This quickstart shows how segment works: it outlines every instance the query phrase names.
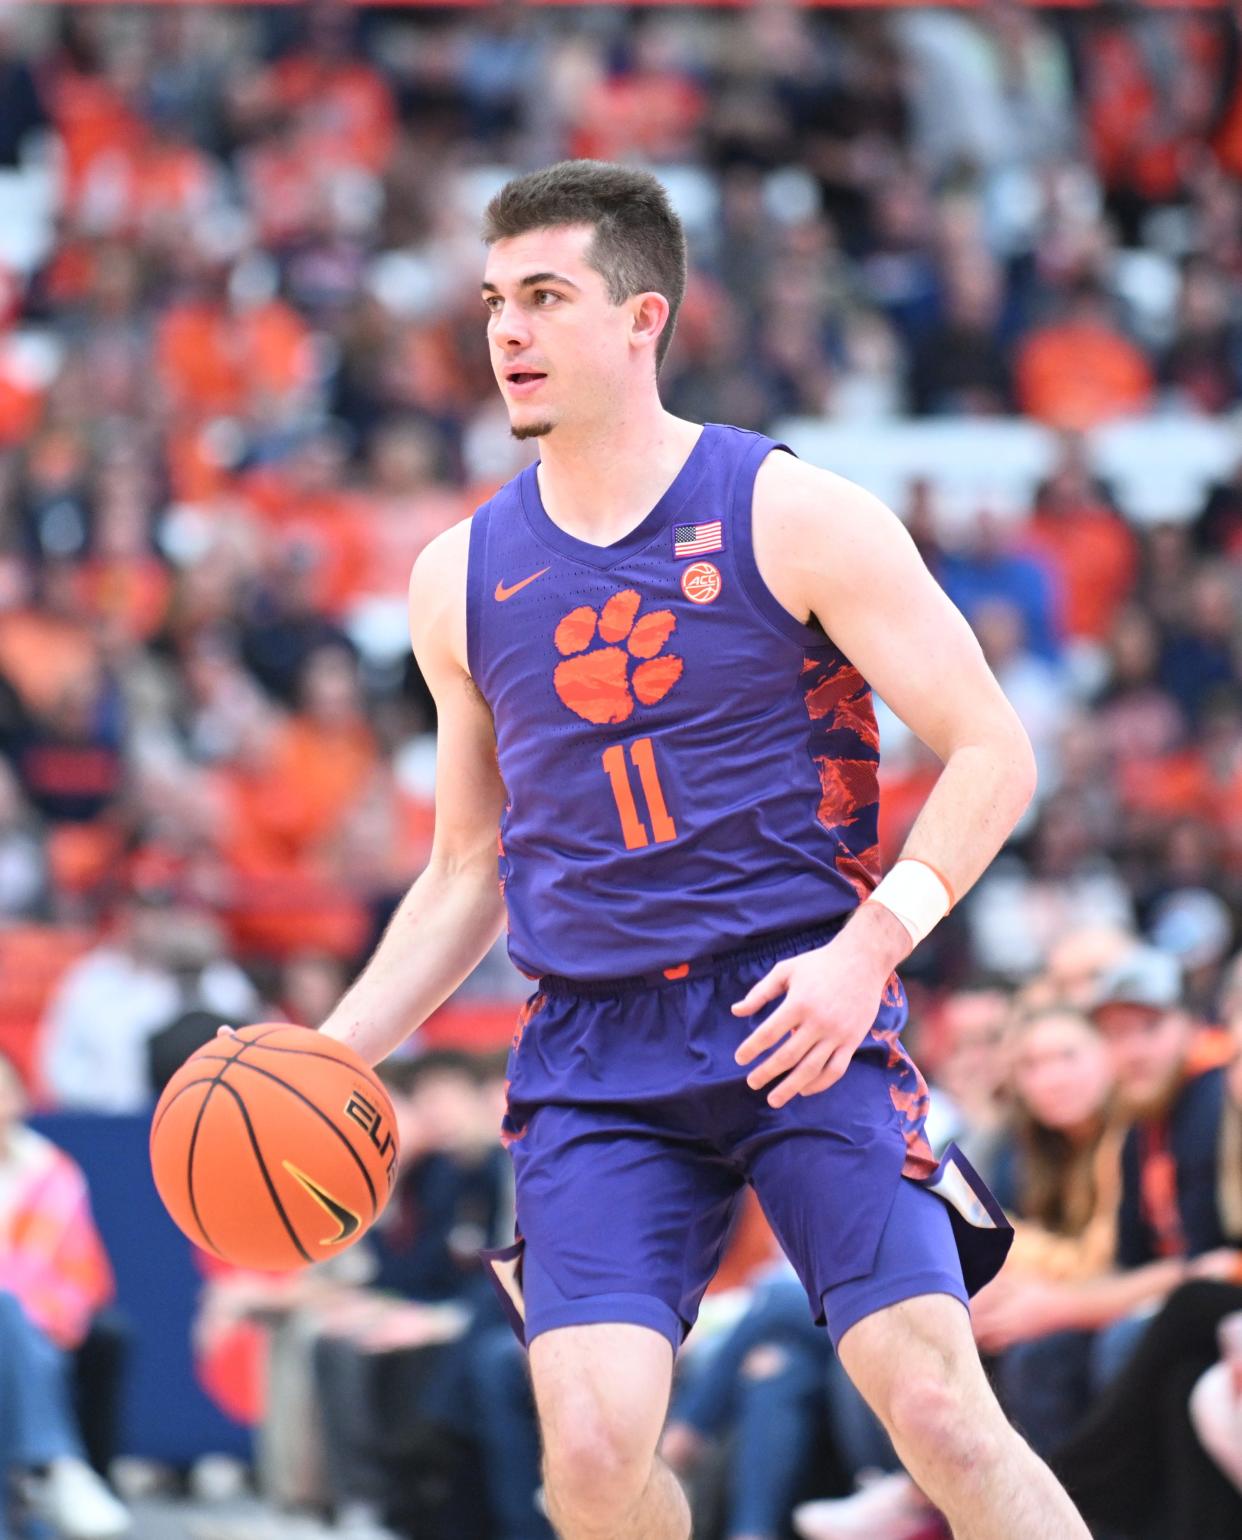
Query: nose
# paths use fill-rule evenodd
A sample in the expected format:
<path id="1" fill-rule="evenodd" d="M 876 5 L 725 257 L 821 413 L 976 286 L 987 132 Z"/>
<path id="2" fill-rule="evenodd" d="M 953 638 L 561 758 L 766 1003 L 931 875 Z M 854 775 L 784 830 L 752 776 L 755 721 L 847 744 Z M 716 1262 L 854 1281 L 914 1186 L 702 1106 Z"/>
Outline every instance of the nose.
<path id="1" fill-rule="evenodd" d="M 520 306 L 504 304 L 496 324 L 494 334 L 497 344 L 504 350 L 515 350 L 527 345 L 530 341 L 531 331 Z"/>

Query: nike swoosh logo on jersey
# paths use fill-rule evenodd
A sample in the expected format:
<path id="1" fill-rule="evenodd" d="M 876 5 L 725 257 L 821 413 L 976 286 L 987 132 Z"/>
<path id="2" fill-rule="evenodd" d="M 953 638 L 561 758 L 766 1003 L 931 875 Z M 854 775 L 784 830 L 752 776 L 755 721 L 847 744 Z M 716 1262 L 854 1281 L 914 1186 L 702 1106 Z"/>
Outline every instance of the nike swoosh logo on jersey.
<path id="1" fill-rule="evenodd" d="M 546 567 L 511 586 L 507 587 L 502 581 L 498 581 L 494 596 L 499 603 L 508 599 L 551 569 Z"/>
<path id="2" fill-rule="evenodd" d="M 356 1234 L 361 1225 L 361 1218 L 329 1194 L 317 1183 L 289 1161 L 285 1159 L 282 1163 L 285 1169 L 340 1226 L 339 1232 L 320 1241 L 321 1246 L 335 1245 L 346 1241 Z"/>

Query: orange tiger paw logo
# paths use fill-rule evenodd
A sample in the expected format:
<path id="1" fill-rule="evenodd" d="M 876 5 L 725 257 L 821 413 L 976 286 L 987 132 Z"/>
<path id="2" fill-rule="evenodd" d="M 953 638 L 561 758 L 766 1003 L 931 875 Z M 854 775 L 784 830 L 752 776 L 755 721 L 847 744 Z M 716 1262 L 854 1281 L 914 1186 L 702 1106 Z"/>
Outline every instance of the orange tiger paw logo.
<path id="1" fill-rule="evenodd" d="M 661 702 L 680 678 L 684 667 L 682 658 L 661 652 L 676 627 L 676 616 L 669 610 L 651 611 L 639 618 L 640 594 L 628 588 L 612 595 L 599 611 L 584 605 L 566 614 L 555 629 L 554 644 L 563 657 L 554 672 L 554 686 L 562 703 L 580 717 L 597 724 L 620 723 L 631 717 L 636 701 L 648 706 Z"/>

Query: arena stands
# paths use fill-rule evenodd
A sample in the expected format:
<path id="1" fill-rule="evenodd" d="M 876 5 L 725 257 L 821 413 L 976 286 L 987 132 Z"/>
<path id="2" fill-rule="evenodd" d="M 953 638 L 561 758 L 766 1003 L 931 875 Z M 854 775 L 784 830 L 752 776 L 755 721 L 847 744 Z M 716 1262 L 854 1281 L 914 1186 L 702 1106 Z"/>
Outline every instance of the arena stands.
<path id="1" fill-rule="evenodd" d="M 636 160 L 665 179 L 691 238 L 692 278 L 661 386 L 672 411 L 766 430 L 890 500 L 975 630 L 1038 748 L 1041 790 L 1006 851 L 908 966 L 914 1051 L 952 1086 L 961 993 L 983 986 L 1007 1001 L 1062 995 L 1048 966 L 1068 934 L 1140 935 L 1177 961 L 1195 1017 L 1220 1025 L 1230 1010 L 1225 971 L 1242 934 L 1242 35 L 1230 6 L 980 6 L 370 7 L 322 3 L 301 7 L 50 5 L 0 8 L 0 1041 L 43 1106 L 134 1113 L 151 1100 L 147 1042 L 193 1009 L 235 1020 L 322 1014 L 427 858 L 432 824 L 434 710 L 408 651 L 405 582 L 417 552 L 529 461 L 531 448 L 511 440 L 485 351 L 478 215 L 508 174 L 572 155 Z M 498 949 L 425 1030 L 436 1046 L 503 1047 L 527 985 Z M 890 862 L 935 776 L 935 760 L 883 715 L 882 850 Z M 992 1138 L 1010 1102 L 1002 1065 L 980 1132 Z"/>

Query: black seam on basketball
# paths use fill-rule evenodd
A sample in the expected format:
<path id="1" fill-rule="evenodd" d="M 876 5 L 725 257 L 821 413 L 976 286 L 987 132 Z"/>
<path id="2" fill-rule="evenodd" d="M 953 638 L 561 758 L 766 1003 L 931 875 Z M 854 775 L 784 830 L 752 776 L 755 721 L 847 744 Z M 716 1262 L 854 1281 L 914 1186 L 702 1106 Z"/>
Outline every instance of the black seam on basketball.
<path id="1" fill-rule="evenodd" d="M 215 1084 L 215 1080 L 211 1078 L 200 1078 L 188 1082 L 177 1090 L 172 1097 L 158 1109 L 158 1114 L 152 1126 L 150 1136 L 154 1138 L 167 1113 L 179 1097 L 194 1086 Z"/>
<path id="2" fill-rule="evenodd" d="M 195 1222 L 209 1250 L 223 1258 L 222 1254 L 211 1240 L 200 1217 L 194 1189 L 193 1164 L 194 1151 L 206 1108 L 217 1085 L 223 1083 L 223 1075 L 228 1066 L 239 1055 L 235 1054 L 222 1063 L 220 1069 L 209 1083 L 209 1087 L 204 1096 L 196 1117 L 187 1154 L 187 1190 Z"/>
<path id="3" fill-rule="evenodd" d="M 372 1212 L 371 1217 L 372 1222 L 378 1215 L 379 1209 L 375 1188 L 365 1164 L 348 1137 L 317 1104 L 299 1090 L 268 1070 L 244 1060 L 240 1051 L 229 1063 L 261 1075 L 279 1085 L 311 1109 L 340 1140 L 359 1169 L 367 1186 L 371 1201 Z"/>
<path id="4" fill-rule="evenodd" d="M 298 1047 L 283 1047 L 275 1045 L 266 1046 L 260 1038 L 243 1045 L 242 1054 L 253 1048 L 261 1048 L 263 1052 L 287 1055 L 298 1055 L 332 1063 L 348 1070 L 355 1067 L 337 1056 Z M 363 1073 L 373 1087 L 384 1089 L 383 1083 L 373 1072 L 364 1067 Z"/>
<path id="5" fill-rule="evenodd" d="M 303 1245 L 283 1206 L 262 1154 L 253 1125 L 243 1099 L 236 1089 L 221 1079 L 220 1084 L 236 1101 L 246 1127 L 252 1150 L 273 1203 L 290 1239 L 304 1260 L 309 1264 L 315 1260 Z"/>
<path id="6" fill-rule="evenodd" d="M 269 1037 L 281 1031 L 296 1028 L 294 1023 L 276 1025 L 266 1029 L 260 1037 L 243 1041 L 243 1049 L 260 1045 Z"/>

